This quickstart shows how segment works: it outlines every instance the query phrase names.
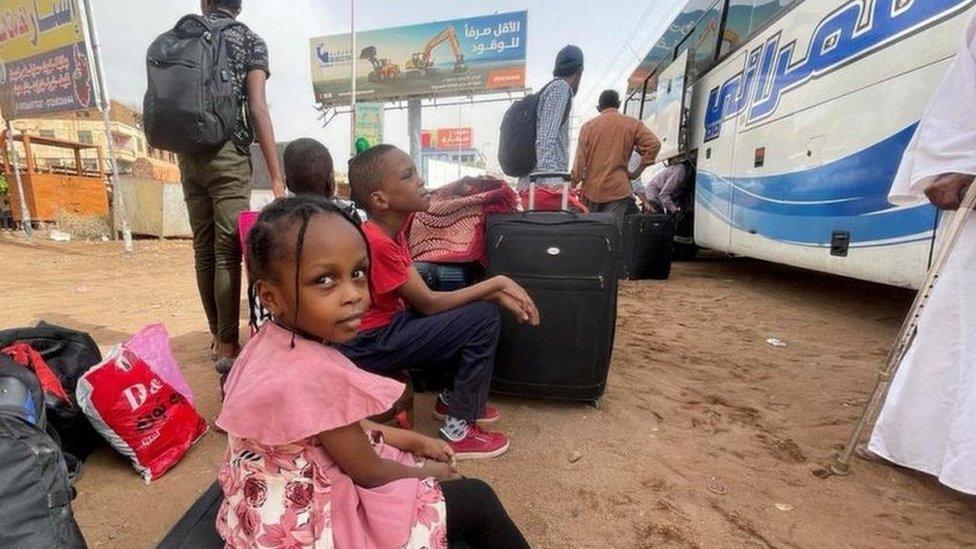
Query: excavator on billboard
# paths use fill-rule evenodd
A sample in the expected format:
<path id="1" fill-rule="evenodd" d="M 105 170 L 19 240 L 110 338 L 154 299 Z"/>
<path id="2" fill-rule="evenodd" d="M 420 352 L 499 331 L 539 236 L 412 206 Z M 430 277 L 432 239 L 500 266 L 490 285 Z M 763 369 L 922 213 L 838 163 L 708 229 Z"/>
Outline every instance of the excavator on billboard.
<path id="1" fill-rule="evenodd" d="M 373 69 L 368 76 L 369 82 L 382 82 L 396 79 L 400 74 L 400 67 L 386 59 L 377 59 L 377 50 L 375 46 L 370 46 L 363 49 L 360 55 L 360 59 L 369 60 L 373 67 Z"/>
<path id="2" fill-rule="evenodd" d="M 412 59 L 406 62 L 405 66 L 408 76 L 420 76 L 425 75 L 433 66 L 431 55 L 434 49 L 441 44 L 447 42 L 450 46 L 455 58 L 454 72 L 459 73 L 467 70 L 467 66 L 464 61 L 464 58 L 458 38 L 453 26 L 446 28 L 437 35 L 429 40 L 425 46 L 424 50 L 413 54 Z"/>

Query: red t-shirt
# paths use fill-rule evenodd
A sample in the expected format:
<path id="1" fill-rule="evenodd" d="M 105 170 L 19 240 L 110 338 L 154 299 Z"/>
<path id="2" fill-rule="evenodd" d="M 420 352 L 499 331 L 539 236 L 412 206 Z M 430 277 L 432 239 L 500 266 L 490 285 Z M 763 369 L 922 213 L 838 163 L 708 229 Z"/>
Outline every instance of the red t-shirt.
<path id="1" fill-rule="evenodd" d="M 407 308 L 398 293 L 399 288 L 407 282 L 413 262 L 405 236 L 401 234 L 395 239 L 386 234 L 382 228 L 368 220 L 363 226 L 370 248 L 370 288 L 372 296 L 372 306 L 365 316 L 359 328 L 360 332 L 382 328 L 390 324 L 393 318 Z"/>

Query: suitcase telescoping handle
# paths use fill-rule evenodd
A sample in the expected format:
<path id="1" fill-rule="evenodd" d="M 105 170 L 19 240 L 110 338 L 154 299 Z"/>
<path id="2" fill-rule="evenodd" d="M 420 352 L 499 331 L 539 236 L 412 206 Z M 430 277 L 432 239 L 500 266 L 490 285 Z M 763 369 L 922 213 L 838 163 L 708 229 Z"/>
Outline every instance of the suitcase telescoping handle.
<path id="1" fill-rule="evenodd" d="M 568 172 L 535 172 L 528 175 L 529 183 L 529 201 L 528 210 L 531 211 L 535 210 L 535 194 L 536 180 L 544 178 L 560 178 L 564 180 L 563 187 L 563 192 L 561 206 L 561 211 L 569 211 L 568 204 L 572 175 Z"/>

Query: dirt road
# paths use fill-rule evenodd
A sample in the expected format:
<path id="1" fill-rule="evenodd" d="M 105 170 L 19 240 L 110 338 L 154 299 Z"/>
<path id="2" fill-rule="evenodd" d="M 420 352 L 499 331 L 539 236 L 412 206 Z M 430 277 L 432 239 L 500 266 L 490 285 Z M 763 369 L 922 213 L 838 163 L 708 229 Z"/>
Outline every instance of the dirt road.
<path id="1" fill-rule="evenodd" d="M 821 479 L 815 474 L 830 462 L 871 387 L 874 369 L 883 358 L 912 296 L 908 292 L 746 260 L 709 259 L 677 265 L 671 281 L 626 283 L 621 288 L 618 334 L 608 390 L 599 407 L 498 398 L 504 417 L 499 426 L 513 436 L 513 450 L 496 462 L 464 464 L 462 473 L 490 480 L 535 547 L 976 547 L 976 500 L 952 492 L 925 476 L 882 465 L 858 464 L 853 477 Z M 0 328 L 26 325 L 41 319 L 87 331 L 106 349 L 149 322 L 165 322 L 172 336 L 175 351 L 206 418 L 216 415 L 220 395 L 208 356 L 209 337 L 195 290 L 189 242 L 136 241 L 136 255 L 122 258 L 117 243 L 28 244 L 9 235 L 0 237 L 0 262 L 5 268 L 0 284 Z M 74 508 L 92 547 L 152 547 L 214 479 L 225 441 L 213 432 L 199 442 L 179 466 L 153 485 L 145 486 L 127 463 L 106 449 L 88 460 Z M 418 396 L 418 428 L 432 435 L 435 425 L 427 416 L 432 397 Z M 770 336 L 787 342 L 782 349 L 765 343 Z"/>

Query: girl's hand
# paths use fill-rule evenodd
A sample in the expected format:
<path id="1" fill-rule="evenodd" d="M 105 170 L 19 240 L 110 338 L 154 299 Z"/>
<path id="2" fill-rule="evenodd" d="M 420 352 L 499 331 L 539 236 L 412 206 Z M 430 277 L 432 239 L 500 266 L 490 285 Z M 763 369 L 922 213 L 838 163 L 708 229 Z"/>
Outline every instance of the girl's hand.
<path id="1" fill-rule="evenodd" d="M 424 473 L 425 477 L 433 477 L 439 482 L 445 482 L 453 480 L 457 480 L 461 478 L 456 469 L 450 464 L 433 461 L 431 462 L 426 462 L 421 469 Z"/>
<path id="2" fill-rule="evenodd" d="M 434 438 L 421 435 L 417 435 L 417 439 L 415 443 L 413 452 L 415 455 L 451 465 L 453 468 L 456 464 L 456 458 L 453 449 L 445 442 Z"/>

